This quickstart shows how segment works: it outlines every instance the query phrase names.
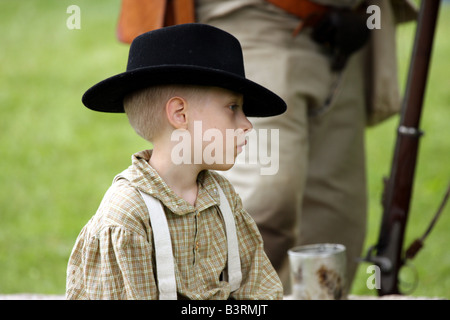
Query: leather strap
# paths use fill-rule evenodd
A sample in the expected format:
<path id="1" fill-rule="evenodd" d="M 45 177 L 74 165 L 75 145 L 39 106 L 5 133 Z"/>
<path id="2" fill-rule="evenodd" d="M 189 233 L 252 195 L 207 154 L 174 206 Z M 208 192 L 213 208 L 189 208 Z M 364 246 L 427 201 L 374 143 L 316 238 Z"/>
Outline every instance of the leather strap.
<path id="1" fill-rule="evenodd" d="M 322 5 L 309 0 L 265 0 L 284 10 L 287 12 L 292 14 L 304 20 L 309 19 L 313 16 L 321 16 L 330 10 L 329 6 Z"/>

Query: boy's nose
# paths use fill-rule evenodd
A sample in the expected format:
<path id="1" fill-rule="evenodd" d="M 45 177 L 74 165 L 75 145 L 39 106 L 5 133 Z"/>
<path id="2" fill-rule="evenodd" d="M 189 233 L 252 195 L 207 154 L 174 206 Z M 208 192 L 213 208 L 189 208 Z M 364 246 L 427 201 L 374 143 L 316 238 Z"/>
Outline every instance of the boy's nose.
<path id="1" fill-rule="evenodd" d="M 253 125 L 252 124 L 246 116 L 242 113 L 242 119 L 239 128 L 243 129 L 244 131 L 245 134 L 253 129 Z"/>

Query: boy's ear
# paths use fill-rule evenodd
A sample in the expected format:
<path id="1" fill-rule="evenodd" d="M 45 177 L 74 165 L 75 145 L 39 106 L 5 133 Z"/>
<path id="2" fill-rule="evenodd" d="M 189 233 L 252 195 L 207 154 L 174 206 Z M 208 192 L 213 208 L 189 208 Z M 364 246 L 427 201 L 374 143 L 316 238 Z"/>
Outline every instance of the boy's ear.
<path id="1" fill-rule="evenodd" d="M 166 115 L 170 124 L 176 129 L 187 129 L 187 101 L 180 97 L 171 97 L 166 104 Z"/>

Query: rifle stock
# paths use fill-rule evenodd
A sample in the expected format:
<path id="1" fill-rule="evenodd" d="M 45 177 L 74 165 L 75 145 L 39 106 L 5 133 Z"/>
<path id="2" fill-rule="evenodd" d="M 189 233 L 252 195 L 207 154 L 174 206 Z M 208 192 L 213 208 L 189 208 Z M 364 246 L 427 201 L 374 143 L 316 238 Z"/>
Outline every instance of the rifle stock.
<path id="1" fill-rule="evenodd" d="M 400 124 L 398 128 L 397 137 L 391 168 L 390 176 L 386 184 L 383 199 L 383 214 L 379 236 L 377 244 L 369 250 L 366 260 L 379 266 L 381 271 L 379 295 L 394 294 L 400 294 L 398 277 L 400 269 L 405 263 L 405 257 L 403 251 L 403 243 L 413 186 L 416 163 L 419 146 L 419 140 L 422 134 L 419 127 L 431 55 L 436 23 L 440 2 L 439 0 L 422 0 L 410 67 L 408 76 L 408 80 L 401 113 Z"/>

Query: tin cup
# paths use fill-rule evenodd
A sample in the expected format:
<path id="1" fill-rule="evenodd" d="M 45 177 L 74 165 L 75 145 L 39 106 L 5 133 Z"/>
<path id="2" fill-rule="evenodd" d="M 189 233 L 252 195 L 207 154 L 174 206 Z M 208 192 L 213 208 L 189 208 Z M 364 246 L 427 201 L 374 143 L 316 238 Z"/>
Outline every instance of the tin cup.
<path id="1" fill-rule="evenodd" d="M 313 244 L 293 248 L 288 251 L 291 272 L 292 298 L 298 300 L 338 300 L 346 298 L 346 249 L 344 245 L 338 244 Z"/>

